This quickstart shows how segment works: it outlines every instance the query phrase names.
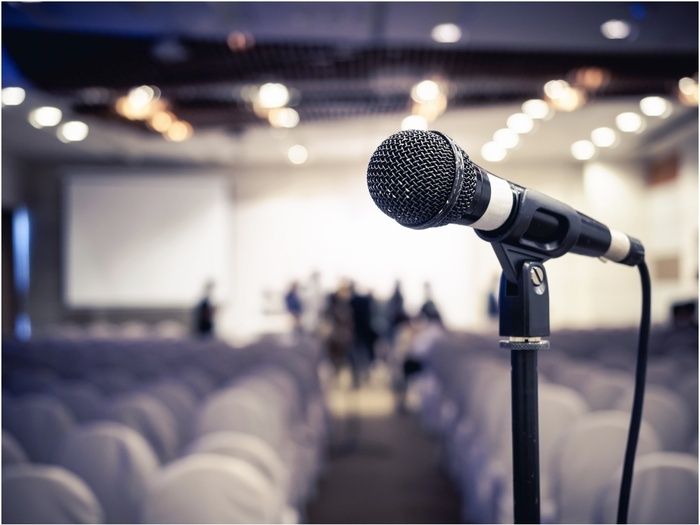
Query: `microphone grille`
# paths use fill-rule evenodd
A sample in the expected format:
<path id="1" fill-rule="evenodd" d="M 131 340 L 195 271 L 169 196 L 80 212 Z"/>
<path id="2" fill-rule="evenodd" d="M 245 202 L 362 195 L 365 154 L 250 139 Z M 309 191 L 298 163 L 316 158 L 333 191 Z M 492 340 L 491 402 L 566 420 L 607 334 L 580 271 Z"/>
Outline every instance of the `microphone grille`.
<path id="1" fill-rule="evenodd" d="M 367 181 L 369 192 L 377 206 L 387 215 L 393 218 L 403 226 L 418 227 L 433 219 L 446 204 L 450 196 L 456 172 L 455 157 L 451 146 L 444 137 L 436 133 L 416 130 L 408 130 L 396 133 L 384 141 L 377 149 L 370 160 L 367 175 Z M 462 191 L 457 202 L 457 208 L 462 209 L 470 205 L 473 197 L 476 177 L 467 155 L 463 153 L 465 164 L 465 178 Z M 439 225 L 446 224 L 453 217 L 455 213 L 450 213 Z"/>

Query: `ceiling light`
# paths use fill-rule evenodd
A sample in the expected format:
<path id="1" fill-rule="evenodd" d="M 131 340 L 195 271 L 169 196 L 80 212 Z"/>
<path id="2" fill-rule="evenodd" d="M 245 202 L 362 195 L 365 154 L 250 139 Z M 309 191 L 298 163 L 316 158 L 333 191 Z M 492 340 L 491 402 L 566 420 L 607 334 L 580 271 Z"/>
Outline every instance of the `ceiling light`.
<path id="1" fill-rule="evenodd" d="M 531 117 L 524 113 L 516 113 L 507 118 L 507 127 L 517 133 L 522 134 L 528 133 L 533 130 L 534 125 L 533 121 Z"/>
<path id="2" fill-rule="evenodd" d="M 615 119 L 615 123 L 620 130 L 627 133 L 638 133 L 642 131 L 644 127 L 644 119 L 639 114 L 632 112 L 625 112 L 618 115 Z"/>
<path id="3" fill-rule="evenodd" d="M 598 67 L 584 67 L 576 70 L 574 74 L 575 85 L 582 87 L 590 91 L 596 91 L 608 83 L 610 75 L 609 71 Z"/>
<path id="4" fill-rule="evenodd" d="M 564 80 L 559 79 L 548 81 L 544 86 L 544 91 L 547 97 L 554 99 L 558 98 L 564 95 L 565 91 L 570 88 L 569 83 Z"/>
<path id="5" fill-rule="evenodd" d="M 420 115 L 411 115 L 406 117 L 402 120 L 401 127 L 402 130 L 421 130 L 425 131 L 428 127 L 428 123 L 426 118 Z"/>
<path id="6" fill-rule="evenodd" d="M 648 96 L 640 100 L 640 109 L 646 116 L 666 118 L 671 114 L 672 108 L 669 102 L 665 98 L 657 96 Z"/>
<path id="7" fill-rule="evenodd" d="M 507 150 L 496 142 L 489 142 L 482 146 L 481 151 L 481 156 L 486 160 L 492 162 L 499 162 L 506 158 Z"/>
<path id="8" fill-rule="evenodd" d="M 601 148 L 606 148 L 611 147 L 615 145 L 617 141 L 617 135 L 615 131 L 611 128 L 607 127 L 600 127 L 595 129 L 591 133 L 591 139 L 594 145 Z"/>
<path id="9" fill-rule="evenodd" d="M 582 161 L 591 159 L 595 154 L 596 150 L 594 144 L 587 140 L 580 140 L 571 144 L 571 153 L 574 158 Z"/>
<path id="10" fill-rule="evenodd" d="M 547 102 L 541 99 L 531 99 L 523 103 L 521 108 L 523 112 L 529 116 L 533 119 L 546 119 L 550 117 L 553 112 Z"/>
<path id="11" fill-rule="evenodd" d="M 232 31 L 227 37 L 227 44 L 230 50 L 234 52 L 238 52 L 243 51 L 250 48 L 254 46 L 254 40 L 253 36 L 247 33 L 239 31 Z"/>
<path id="12" fill-rule="evenodd" d="M 614 40 L 627 39 L 631 33 L 631 25 L 627 22 L 623 20 L 612 19 L 601 24 L 600 28 L 601 32 L 606 38 Z"/>
<path id="13" fill-rule="evenodd" d="M 21 104 L 25 99 L 25 90 L 20 87 L 7 87 L 2 89 L 1 96 L 1 101 L 3 106 L 16 106 Z"/>
<path id="14" fill-rule="evenodd" d="M 696 78 L 686 77 L 681 78 L 678 83 L 679 99 L 684 105 L 691 106 L 698 106 L 698 90 L 697 73 L 695 77 Z"/>
<path id="15" fill-rule="evenodd" d="M 287 153 L 288 159 L 291 163 L 295 165 L 299 165 L 303 164 L 307 161 L 308 157 L 308 151 L 304 146 L 297 144 L 289 148 Z"/>
<path id="16" fill-rule="evenodd" d="M 36 128 L 51 127 L 56 126 L 61 121 L 62 113 L 60 109 L 52 106 L 43 106 L 30 111 L 28 119 L 31 125 Z"/>
<path id="17" fill-rule="evenodd" d="M 519 142 L 519 135 L 514 131 L 507 128 L 503 128 L 496 131 L 493 136 L 493 141 L 504 148 L 509 149 L 513 148 L 517 146 Z"/>
<path id="18" fill-rule="evenodd" d="M 297 126 L 300 120 L 298 112 L 291 108 L 278 108 L 270 110 L 268 114 L 268 120 L 273 127 L 280 128 L 293 128 Z"/>
<path id="19" fill-rule="evenodd" d="M 462 36 L 462 31 L 457 25 L 450 23 L 443 23 L 445 24 L 440 24 L 434 27 L 431 32 L 431 36 L 433 40 L 439 43 L 454 43 L 459 41 Z"/>
<path id="20" fill-rule="evenodd" d="M 81 121 L 67 121 L 58 128 L 57 133 L 58 138 L 63 142 L 78 142 L 83 140 L 88 136 L 89 128 L 87 124 Z"/>
<path id="21" fill-rule="evenodd" d="M 257 102 L 260 107 L 266 109 L 280 108 L 285 106 L 288 102 L 290 97 L 288 88 L 284 85 L 280 83 L 266 83 L 259 88 L 257 96 Z"/>
<path id="22" fill-rule="evenodd" d="M 160 91 L 153 87 L 146 85 L 140 86 L 130 90 L 127 96 L 128 101 L 132 108 L 139 110 L 146 107 L 154 100 L 160 97 Z"/>
<path id="23" fill-rule="evenodd" d="M 149 125 L 156 131 L 160 133 L 166 132 L 170 127 L 177 119 L 171 112 L 165 111 L 159 111 L 151 117 L 149 121 Z"/>
<path id="24" fill-rule="evenodd" d="M 170 126 L 164 134 L 165 138 L 173 142 L 180 142 L 184 141 L 188 139 L 192 136 L 193 132 L 193 128 L 188 122 L 184 121 L 176 121 Z"/>
<path id="25" fill-rule="evenodd" d="M 415 102 L 422 103 L 431 102 L 437 100 L 441 94 L 440 86 L 432 80 L 424 80 L 414 85 L 411 91 L 411 96 Z"/>

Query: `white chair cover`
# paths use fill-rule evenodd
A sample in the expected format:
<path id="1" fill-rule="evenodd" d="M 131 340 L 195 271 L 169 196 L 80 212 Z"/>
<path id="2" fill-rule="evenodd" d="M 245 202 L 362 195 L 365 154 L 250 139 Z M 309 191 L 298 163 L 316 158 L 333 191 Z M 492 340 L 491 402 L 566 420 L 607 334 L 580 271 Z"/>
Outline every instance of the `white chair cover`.
<path id="1" fill-rule="evenodd" d="M 677 394 L 663 387 L 648 385 L 645 391 L 643 413 L 643 417 L 654 429 L 659 438 L 662 450 L 671 451 L 685 451 L 689 445 L 692 437 L 690 410 L 685 402 Z M 629 411 L 632 405 L 632 392 L 619 400 L 618 408 Z"/>
<path id="2" fill-rule="evenodd" d="M 235 432 L 218 432 L 204 435 L 197 440 L 188 447 L 188 454 L 219 454 L 237 458 L 248 462 L 260 470 L 270 481 L 276 487 L 284 494 L 289 494 L 290 474 L 279 455 L 262 439 L 254 435 Z"/>
<path id="3" fill-rule="evenodd" d="M 13 399 L 4 415 L 4 423 L 7 429 L 20 443 L 32 461 L 43 463 L 53 463 L 57 452 L 65 435 L 74 427 L 74 419 L 65 407 L 58 401 L 45 395 L 35 394 Z"/>
<path id="4" fill-rule="evenodd" d="M 26 454 L 19 443 L 17 441 L 10 433 L 4 430 L 2 432 L 2 465 L 7 466 L 15 464 L 24 463 L 28 462 Z"/>
<path id="5" fill-rule="evenodd" d="M 594 519 L 595 507 L 600 489 L 616 471 L 622 468 L 627 439 L 630 415 L 622 411 L 603 411 L 590 413 L 580 418 L 558 443 L 552 459 L 551 484 L 559 523 L 589 523 Z M 659 442 L 652 427 L 643 422 L 641 427 L 637 450 L 637 456 L 659 450 Z"/>
<path id="6" fill-rule="evenodd" d="M 146 387 L 146 392 L 162 403 L 170 412 L 176 422 L 178 433 L 179 443 L 185 443 L 189 441 L 194 432 L 194 415 L 197 406 L 194 395 L 189 388 L 174 381 L 165 380 Z"/>
<path id="7" fill-rule="evenodd" d="M 76 476 L 62 468 L 27 464 L 3 468 L 2 483 L 2 523 L 102 523 L 103 515 L 99 503 L 85 483 Z"/>
<path id="8" fill-rule="evenodd" d="M 628 523 L 659 524 L 671 523 L 675 524 L 698 523 L 698 458 L 688 454 L 660 452 L 638 457 L 636 461 L 628 514 Z M 617 474 L 602 492 L 599 504 L 597 521 L 603 523 L 616 523 L 620 473 Z"/>
<path id="9" fill-rule="evenodd" d="M 135 431 L 122 424 L 107 422 L 98 422 L 76 429 L 67 436 L 59 456 L 59 463 L 77 475 L 87 483 L 102 505 L 107 523 L 137 523 L 140 507 L 148 480 L 154 475 L 158 468 L 158 461 L 154 453 L 144 438 Z"/>
<path id="10" fill-rule="evenodd" d="M 155 477 L 147 490 L 142 517 L 143 523 L 274 523 L 282 520 L 286 508 L 270 483 L 256 468 L 244 461 L 231 457 L 216 455 L 196 454 L 177 461 L 166 467 Z"/>
<path id="11" fill-rule="evenodd" d="M 164 463 L 174 458 L 178 447 L 178 439 L 176 422 L 168 409 L 153 397 L 142 393 L 128 394 L 119 398 L 109 407 L 106 415 L 108 419 L 122 423 L 132 428 L 141 434 L 150 444 L 161 462 Z"/>
<path id="12" fill-rule="evenodd" d="M 61 384 L 54 389 L 53 395 L 58 398 L 71 413 L 78 422 L 85 422 L 95 420 L 100 418 L 104 411 L 105 400 L 101 392 L 92 384 L 85 382 L 77 382 L 73 383 L 65 383 Z"/>

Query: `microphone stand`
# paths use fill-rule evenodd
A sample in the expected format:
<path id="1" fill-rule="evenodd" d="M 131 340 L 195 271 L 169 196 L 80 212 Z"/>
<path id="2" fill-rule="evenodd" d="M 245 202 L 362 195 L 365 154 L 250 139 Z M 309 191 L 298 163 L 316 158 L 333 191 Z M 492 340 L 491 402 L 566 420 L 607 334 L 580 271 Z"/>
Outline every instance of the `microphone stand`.
<path id="1" fill-rule="evenodd" d="M 511 385 L 514 515 L 514 523 L 540 523 L 539 454 L 538 419 L 538 388 L 537 351 L 549 348 L 549 298 L 548 283 L 543 263 L 546 258 L 525 248 L 506 245 L 499 243 L 491 243 L 503 269 L 499 293 L 499 335 L 508 338 L 500 341 L 500 347 L 511 351 Z"/>

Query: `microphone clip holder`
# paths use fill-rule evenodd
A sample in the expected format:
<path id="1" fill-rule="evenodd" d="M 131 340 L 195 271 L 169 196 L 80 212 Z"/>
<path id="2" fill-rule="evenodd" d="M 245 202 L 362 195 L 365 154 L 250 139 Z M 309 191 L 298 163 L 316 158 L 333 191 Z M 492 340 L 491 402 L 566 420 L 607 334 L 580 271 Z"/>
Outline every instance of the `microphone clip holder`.
<path id="1" fill-rule="evenodd" d="M 499 293 L 499 335 L 508 338 L 500 341 L 500 346 L 511 351 L 511 393 L 514 500 L 514 523 L 540 523 L 538 405 L 537 351 L 549 348 L 549 285 L 543 263 L 547 258 L 542 253 L 522 247 L 492 241 L 492 246 L 503 269 Z"/>

